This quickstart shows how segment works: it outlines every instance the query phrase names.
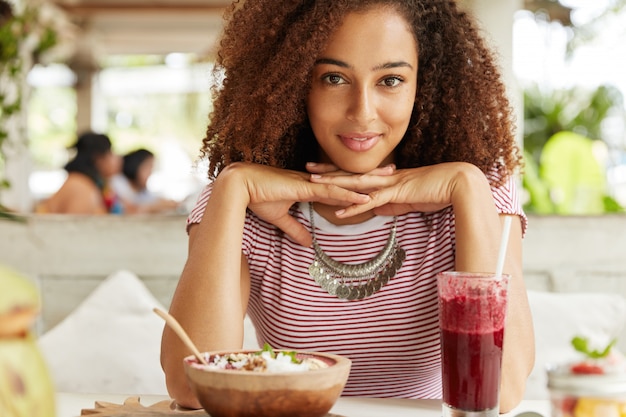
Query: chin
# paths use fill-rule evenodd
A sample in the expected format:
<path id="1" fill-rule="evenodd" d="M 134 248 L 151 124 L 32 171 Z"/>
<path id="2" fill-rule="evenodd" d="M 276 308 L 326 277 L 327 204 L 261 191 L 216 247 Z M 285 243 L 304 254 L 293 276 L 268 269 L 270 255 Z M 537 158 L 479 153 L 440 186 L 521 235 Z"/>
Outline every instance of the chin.
<path id="1" fill-rule="evenodd" d="M 369 172 L 382 166 L 384 164 L 379 164 L 357 163 L 346 163 L 338 166 L 344 171 L 355 174 L 364 174 Z"/>

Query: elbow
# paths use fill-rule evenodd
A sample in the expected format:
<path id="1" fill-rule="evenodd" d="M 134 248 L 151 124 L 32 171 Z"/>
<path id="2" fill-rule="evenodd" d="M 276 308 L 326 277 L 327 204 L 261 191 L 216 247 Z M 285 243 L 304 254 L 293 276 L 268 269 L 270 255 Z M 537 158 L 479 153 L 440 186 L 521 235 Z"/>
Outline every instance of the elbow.
<path id="1" fill-rule="evenodd" d="M 508 413 L 520 404 L 524 397 L 526 389 L 526 383 L 534 362 L 534 351 L 527 366 L 520 366 L 515 370 L 518 372 L 504 373 L 502 375 L 499 409 L 501 414 Z"/>
<path id="2" fill-rule="evenodd" d="M 501 393 L 500 398 L 499 410 L 500 414 L 505 414 L 511 411 L 520 404 L 523 398 L 525 390 L 525 383 L 521 383 L 514 387 L 510 387 L 506 391 Z"/>
<path id="3" fill-rule="evenodd" d="M 188 409 L 201 409 L 202 407 L 196 396 L 191 389 L 186 379 L 187 378 L 174 377 L 166 375 L 166 385 L 169 396 L 175 401 L 175 403 L 181 407 Z"/>
<path id="4" fill-rule="evenodd" d="M 525 394 L 527 381 L 535 365 L 535 340 L 532 322 L 519 333 L 518 339 L 524 341 L 515 343 L 509 340 L 509 346 L 505 347 L 503 354 L 503 364 L 501 376 L 500 393 L 500 413 L 506 413 L 518 406 L 523 399 Z"/>
<path id="5" fill-rule="evenodd" d="M 168 394 L 179 406 L 189 409 L 198 409 L 202 408 L 190 386 L 184 371 L 182 360 L 178 360 L 162 353 L 167 350 L 162 349 L 161 356 L 161 366 L 165 374 L 165 381 Z"/>
<path id="6" fill-rule="evenodd" d="M 195 395 L 191 394 L 181 394 L 180 396 L 174 395 L 170 394 L 170 395 L 178 406 L 185 409 L 192 409 L 190 410 L 202 409 L 202 407 Z"/>

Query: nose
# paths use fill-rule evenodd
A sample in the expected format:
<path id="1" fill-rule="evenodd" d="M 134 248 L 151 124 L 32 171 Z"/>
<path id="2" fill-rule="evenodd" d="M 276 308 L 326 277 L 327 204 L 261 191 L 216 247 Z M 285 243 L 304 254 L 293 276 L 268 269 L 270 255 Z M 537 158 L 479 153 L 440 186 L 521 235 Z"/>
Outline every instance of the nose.
<path id="1" fill-rule="evenodd" d="M 366 87 L 355 87 L 351 93 L 350 102 L 347 114 L 347 118 L 350 120 L 361 123 L 368 123 L 375 119 L 376 111 L 375 95 L 373 91 Z"/>

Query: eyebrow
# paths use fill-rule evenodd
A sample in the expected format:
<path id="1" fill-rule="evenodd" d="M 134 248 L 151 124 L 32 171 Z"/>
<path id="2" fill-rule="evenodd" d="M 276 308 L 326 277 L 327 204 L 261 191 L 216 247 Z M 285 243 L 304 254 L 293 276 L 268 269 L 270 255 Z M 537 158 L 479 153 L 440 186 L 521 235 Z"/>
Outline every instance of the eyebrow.
<path id="1" fill-rule="evenodd" d="M 402 67 L 407 67 L 413 69 L 412 65 L 405 61 L 395 61 L 391 62 L 387 62 L 376 66 L 371 69 L 375 71 L 383 69 L 388 69 Z M 330 58 L 321 58 L 315 61 L 315 65 L 326 64 L 333 65 L 345 68 L 351 68 L 353 67 L 346 62 Z"/>

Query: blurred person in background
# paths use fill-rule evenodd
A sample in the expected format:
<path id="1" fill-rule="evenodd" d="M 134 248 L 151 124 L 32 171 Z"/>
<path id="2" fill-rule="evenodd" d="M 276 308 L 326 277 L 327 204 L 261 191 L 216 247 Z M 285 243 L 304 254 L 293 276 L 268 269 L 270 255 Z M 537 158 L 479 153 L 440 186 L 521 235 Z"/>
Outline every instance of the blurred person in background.
<path id="1" fill-rule="evenodd" d="M 132 214 L 143 213 L 152 213 L 175 212 L 179 205 L 176 201 L 162 198 L 149 190 L 147 184 L 150 177 L 154 169 L 155 157 L 151 151 L 142 148 L 131 152 L 123 156 L 122 172 L 112 178 L 111 185 L 117 196 L 118 195 L 122 204 L 124 213 Z"/>
<path id="2" fill-rule="evenodd" d="M 72 146 L 76 151 L 76 156 L 64 167 L 68 174 L 65 181 L 58 191 L 49 198 L 40 203 L 36 209 L 38 213 L 73 214 L 84 214 L 91 215 L 113 213 L 121 213 L 121 207 L 120 202 L 108 183 L 112 177 L 121 172 L 122 162 L 121 158 L 113 153 L 111 141 L 107 135 L 93 132 L 87 132 L 80 135 L 76 143 Z"/>
<path id="3" fill-rule="evenodd" d="M 9 21 L 13 16 L 13 12 L 11 4 L 6 1 L 2 0 L 0 0 L 0 26 Z"/>

